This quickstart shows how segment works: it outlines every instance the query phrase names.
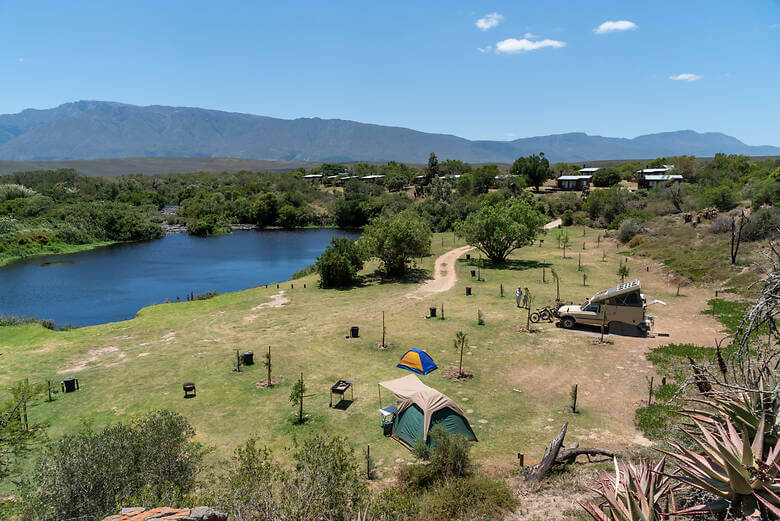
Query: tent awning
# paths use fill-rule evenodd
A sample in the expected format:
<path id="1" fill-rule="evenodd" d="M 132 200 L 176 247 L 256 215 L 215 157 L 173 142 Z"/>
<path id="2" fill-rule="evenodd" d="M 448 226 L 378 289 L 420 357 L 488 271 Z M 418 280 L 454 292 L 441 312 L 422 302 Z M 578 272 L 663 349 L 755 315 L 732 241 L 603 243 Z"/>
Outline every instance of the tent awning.
<path id="1" fill-rule="evenodd" d="M 424 413 L 424 430 L 423 437 L 427 438 L 431 417 L 435 412 L 448 407 L 465 418 L 465 414 L 455 402 L 444 394 L 422 383 L 416 375 L 411 374 L 400 378 L 378 383 L 383 387 L 394 393 L 398 402 L 398 415 L 413 404 L 417 405 Z"/>

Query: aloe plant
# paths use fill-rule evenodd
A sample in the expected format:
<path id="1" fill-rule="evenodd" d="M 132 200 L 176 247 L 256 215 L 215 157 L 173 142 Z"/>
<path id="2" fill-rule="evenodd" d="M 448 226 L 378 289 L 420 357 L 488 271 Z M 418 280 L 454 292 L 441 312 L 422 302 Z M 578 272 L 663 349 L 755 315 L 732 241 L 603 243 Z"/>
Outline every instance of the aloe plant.
<path id="1" fill-rule="evenodd" d="M 681 429 L 700 448 L 698 452 L 686 448 L 675 442 L 667 442 L 675 451 L 660 450 L 665 454 L 676 459 L 679 463 L 680 474 L 669 476 L 692 487 L 715 495 L 719 498 L 706 504 L 698 505 L 673 513 L 683 515 L 704 514 L 708 513 L 721 514 L 729 511 L 750 521 L 780 518 L 780 441 L 770 448 L 766 456 L 762 456 L 764 443 L 765 420 L 763 415 L 751 441 L 744 426 L 739 434 L 728 417 L 723 423 L 716 422 L 710 425 L 711 430 L 694 418 L 696 431 Z"/>
<path id="2" fill-rule="evenodd" d="M 662 458 L 657 464 L 642 461 L 637 464 L 627 462 L 620 465 L 615 458 L 615 478 L 605 475 L 598 480 L 599 488 L 591 488 L 603 500 L 598 505 L 590 501 L 580 504 L 587 514 L 597 521 L 659 521 L 666 518 L 666 512 L 674 507 L 673 489 L 670 478 L 663 474 L 666 459 Z"/>

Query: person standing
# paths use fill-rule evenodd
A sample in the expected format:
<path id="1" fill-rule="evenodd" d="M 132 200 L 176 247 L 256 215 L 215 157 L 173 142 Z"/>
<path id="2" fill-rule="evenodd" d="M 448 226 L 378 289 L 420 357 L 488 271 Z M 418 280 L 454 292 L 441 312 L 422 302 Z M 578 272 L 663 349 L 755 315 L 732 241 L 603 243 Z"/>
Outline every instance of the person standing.
<path id="1" fill-rule="evenodd" d="M 523 297 L 523 293 L 522 289 L 518 285 L 516 292 L 516 300 L 517 308 L 519 308 L 523 307 L 524 302 Z"/>

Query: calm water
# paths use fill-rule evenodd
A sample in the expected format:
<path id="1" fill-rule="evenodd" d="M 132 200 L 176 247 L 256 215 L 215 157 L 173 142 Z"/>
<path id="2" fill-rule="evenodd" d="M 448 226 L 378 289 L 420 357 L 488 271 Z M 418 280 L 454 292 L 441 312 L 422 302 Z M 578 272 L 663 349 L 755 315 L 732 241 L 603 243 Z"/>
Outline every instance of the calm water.
<path id="1" fill-rule="evenodd" d="M 335 235 L 356 239 L 359 234 L 338 230 L 302 230 L 298 231 L 237 231 L 230 235 L 207 238 L 200 238 L 182 234 L 169 235 L 160 240 L 120 245 L 67 255 L 57 255 L 37 258 L 0 269 L 0 315 L 15 315 L 51 319 L 61 324 L 91 325 L 132 318 L 143 307 L 179 296 L 183 301 L 190 292 L 197 294 L 212 290 L 224 293 L 289 279 L 292 273 L 311 264 Z"/>

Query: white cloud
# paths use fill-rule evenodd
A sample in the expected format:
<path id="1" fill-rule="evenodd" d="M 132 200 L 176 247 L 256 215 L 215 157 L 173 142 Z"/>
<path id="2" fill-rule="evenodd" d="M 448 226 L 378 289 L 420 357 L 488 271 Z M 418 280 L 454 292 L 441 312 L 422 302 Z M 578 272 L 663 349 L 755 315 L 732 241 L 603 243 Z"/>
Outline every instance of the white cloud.
<path id="1" fill-rule="evenodd" d="M 24 58 L 20 57 L 18 59 L 17 57 L 17 62 L 22 63 L 24 60 Z"/>
<path id="2" fill-rule="evenodd" d="M 486 14 L 486 15 L 476 21 L 475 25 L 484 32 L 498 25 L 504 17 L 500 14 L 496 12 Z"/>
<path id="3" fill-rule="evenodd" d="M 619 21 L 606 21 L 593 30 L 594 33 L 599 34 L 604 34 L 613 32 L 617 32 L 631 30 L 635 30 L 639 27 L 635 23 L 627 20 L 621 20 Z"/>
<path id="4" fill-rule="evenodd" d="M 484 47 L 478 47 L 477 50 L 482 53 L 487 53 L 491 51 L 492 49 L 492 45 L 488 45 L 483 48 Z"/>
<path id="5" fill-rule="evenodd" d="M 703 78 L 703 76 L 691 73 L 684 73 L 680 74 L 669 76 L 669 79 L 677 81 L 681 81 L 694 82 L 699 80 Z"/>
<path id="6" fill-rule="evenodd" d="M 537 38 L 535 37 L 537 36 L 530 32 L 526 32 L 524 35 L 524 38 L 528 39 L 532 39 Z"/>
<path id="7" fill-rule="evenodd" d="M 526 52 L 536 50 L 547 47 L 560 48 L 567 46 L 565 42 L 555 40 L 547 39 L 535 41 L 525 38 L 520 39 L 510 38 L 496 43 L 495 47 L 496 53 L 511 54 Z"/>

